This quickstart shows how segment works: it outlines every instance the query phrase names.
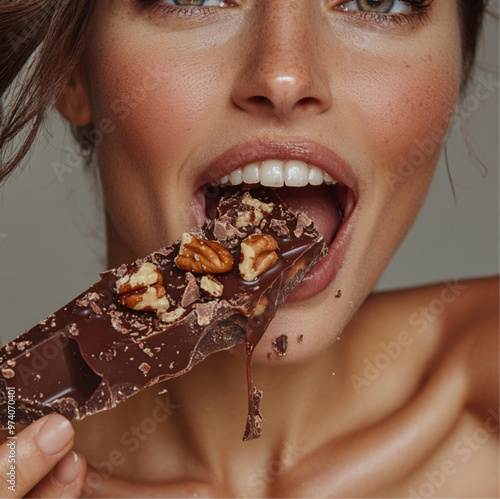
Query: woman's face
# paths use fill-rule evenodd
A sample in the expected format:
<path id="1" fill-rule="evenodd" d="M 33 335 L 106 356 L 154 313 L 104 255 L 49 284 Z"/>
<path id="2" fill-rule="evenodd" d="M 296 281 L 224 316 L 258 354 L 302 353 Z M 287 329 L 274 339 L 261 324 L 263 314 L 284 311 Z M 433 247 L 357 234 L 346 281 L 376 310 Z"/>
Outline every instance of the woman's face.
<path id="1" fill-rule="evenodd" d="M 283 330 L 292 338 L 303 333 L 303 344 L 291 341 L 286 360 L 302 359 L 330 345 L 369 292 L 412 223 L 428 188 L 457 96 L 460 70 L 460 46 L 456 0 L 442 0 L 409 2 L 385 0 L 101 0 L 97 3 L 82 67 L 96 131 L 97 153 L 109 220 L 111 253 L 131 260 L 172 242 L 183 232 L 205 220 L 206 201 L 203 186 L 229 175 L 237 183 L 239 169 L 257 163 L 262 183 L 280 182 L 280 178 L 266 175 L 272 161 L 289 171 L 294 164 L 300 175 L 318 183 L 316 166 L 344 186 L 284 187 L 281 192 L 293 208 L 303 210 L 313 218 L 331 245 L 329 255 L 278 314 L 255 355 L 266 362 L 271 340 Z M 257 172 L 255 166 L 246 169 L 248 179 Z M 339 204 L 344 217 L 340 226 L 337 213 Z M 283 182 L 290 183 L 294 177 L 285 172 Z"/>

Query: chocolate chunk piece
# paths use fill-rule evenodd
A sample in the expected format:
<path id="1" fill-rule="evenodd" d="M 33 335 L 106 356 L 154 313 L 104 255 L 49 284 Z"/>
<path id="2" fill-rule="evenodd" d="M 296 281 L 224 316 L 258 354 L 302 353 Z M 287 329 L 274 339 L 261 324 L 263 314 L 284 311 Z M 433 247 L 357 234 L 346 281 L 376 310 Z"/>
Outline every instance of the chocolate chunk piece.
<path id="1" fill-rule="evenodd" d="M 288 336 L 284 334 L 283 334 L 274 339 L 272 343 L 273 348 L 275 351 L 279 356 L 283 356 L 286 354 L 288 347 Z"/>
<path id="2" fill-rule="evenodd" d="M 273 219 L 270 223 L 270 228 L 279 236 L 288 236 L 290 235 L 290 231 L 285 221 Z"/>
<path id="3" fill-rule="evenodd" d="M 327 252 L 323 240 L 311 224 L 302 227 L 297 216 L 288 210 L 272 190 L 256 189 L 251 191 L 229 190 L 219 202 L 216 220 L 210 220 L 184 237 L 183 257 L 191 271 L 182 270 L 176 263 L 181 241 L 130 264 L 101 274 L 102 279 L 62 308 L 0 350 L 0 426 L 8 427 L 8 394 L 15 393 L 15 423 L 28 424 L 48 413 L 59 412 L 71 420 L 80 420 L 88 416 L 114 407 L 142 389 L 164 380 L 182 375 L 210 355 L 246 341 L 248 355 L 247 374 L 249 401 L 249 413 L 245 440 L 259 436 L 262 421 L 258 408 L 261 394 L 253 385 L 251 370 L 251 354 L 278 308 L 310 269 Z M 277 258 L 251 281 L 243 280 L 239 268 L 241 242 L 256 235 L 272 236 L 277 244 Z M 301 225 L 301 237 L 292 234 Z M 280 226 L 282 236 L 271 229 Z"/>
<path id="4" fill-rule="evenodd" d="M 263 393 L 263 392 L 259 390 L 252 384 L 250 384 L 252 390 L 249 397 L 249 400 L 251 403 L 247 417 L 247 422 L 243 438 L 244 441 L 252 440 L 260 437 L 261 433 L 263 419 L 259 411 L 260 403 Z"/>
<path id="5" fill-rule="evenodd" d="M 186 276 L 186 287 L 182 299 L 181 304 L 184 308 L 192 304 L 198 300 L 200 295 L 200 289 L 198 284 L 194 275 L 188 272 Z"/>

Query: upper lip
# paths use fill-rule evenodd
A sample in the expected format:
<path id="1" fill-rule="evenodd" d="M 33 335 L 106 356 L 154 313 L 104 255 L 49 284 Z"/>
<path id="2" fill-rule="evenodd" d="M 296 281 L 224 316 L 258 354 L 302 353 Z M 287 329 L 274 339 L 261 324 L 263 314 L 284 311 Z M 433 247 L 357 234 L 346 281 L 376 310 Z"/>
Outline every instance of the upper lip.
<path id="1" fill-rule="evenodd" d="M 340 156 L 330 149 L 314 142 L 306 141 L 275 141 L 255 140 L 236 145 L 227 150 L 211 161 L 201 174 L 199 180 L 199 185 L 215 182 L 222 177 L 237 169 L 252 163 L 263 161 L 267 159 L 292 160 L 302 161 L 312 166 L 317 166 L 332 177 L 336 181 L 340 182 L 357 194 L 357 181 L 352 169 Z"/>

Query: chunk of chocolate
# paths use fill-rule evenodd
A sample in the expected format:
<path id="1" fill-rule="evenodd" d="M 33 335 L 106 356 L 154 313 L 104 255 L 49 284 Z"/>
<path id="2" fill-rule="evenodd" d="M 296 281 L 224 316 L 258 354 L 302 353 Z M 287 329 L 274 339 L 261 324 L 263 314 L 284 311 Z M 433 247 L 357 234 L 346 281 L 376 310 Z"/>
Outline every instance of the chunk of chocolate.
<path id="1" fill-rule="evenodd" d="M 275 351 L 279 356 L 283 356 L 286 354 L 288 347 L 288 336 L 285 334 L 279 336 L 272 341 L 272 346 Z"/>
<path id="2" fill-rule="evenodd" d="M 230 191 L 219 202 L 217 218 L 183 236 L 182 265 L 189 270 L 181 270 L 176 262 L 182 240 L 131 264 L 103 273 L 102 279 L 65 306 L 0 350 L 0 426 L 8 427 L 8 394 L 15 393 L 15 423 L 28 424 L 48 413 L 59 412 L 71 420 L 79 420 L 117 405 L 142 389 L 164 380 L 184 374 L 210 354 L 231 348 L 246 341 L 249 411 L 244 440 L 260 436 L 261 419 L 258 408 L 261 393 L 253 386 L 251 370 L 252 352 L 281 304 L 309 270 L 326 252 L 324 241 L 311 224 L 304 226 L 300 217 L 289 211 L 272 190 L 256 189 L 251 191 Z M 257 236 L 272 236 L 277 243 L 276 258 L 269 264 L 255 266 L 255 280 L 245 281 L 240 274 L 241 242 L 251 237 L 255 252 L 266 251 L 266 247 L 255 242 Z M 298 238 L 294 232 L 298 225 L 303 232 Z"/>

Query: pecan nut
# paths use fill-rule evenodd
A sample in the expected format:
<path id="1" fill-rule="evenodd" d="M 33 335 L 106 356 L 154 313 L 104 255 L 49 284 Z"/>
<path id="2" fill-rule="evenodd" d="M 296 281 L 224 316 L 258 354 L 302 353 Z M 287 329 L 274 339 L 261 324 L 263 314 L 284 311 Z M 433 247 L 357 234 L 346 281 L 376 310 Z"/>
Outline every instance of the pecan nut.
<path id="1" fill-rule="evenodd" d="M 130 270 L 121 278 L 116 281 L 116 292 L 120 303 L 126 307 L 138 311 L 156 311 L 159 309 L 168 309 L 170 304 L 166 296 L 166 291 L 162 283 L 163 278 L 156 265 L 152 263 L 146 262 L 141 265 Z"/>
<path id="2" fill-rule="evenodd" d="M 211 276 L 203 276 L 201 279 L 200 286 L 203 291 L 210 297 L 218 298 L 222 296 L 224 287 L 221 283 Z"/>
<path id="3" fill-rule="evenodd" d="M 278 245 L 275 239 L 269 235 L 252 235 L 241 242 L 241 254 L 239 268 L 241 277 L 246 281 L 252 281 L 256 279 L 262 274 L 273 267 L 276 263 L 278 259 L 277 251 Z"/>
<path id="4" fill-rule="evenodd" d="M 181 238 L 181 244 L 178 255 L 175 259 L 175 264 L 182 270 L 198 274 L 219 274 L 228 272 L 234 267 L 234 261 L 230 253 L 220 244 L 216 242 L 203 239 L 188 233 L 184 233 Z"/>
<path id="5" fill-rule="evenodd" d="M 268 204 L 252 197 L 248 191 L 243 195 L 242 204 L 245 205 L 245 209 L 239 213 L 236 219 L 236 228 L 242 228 L 249 225 L 258 226 L 267 215 L 271 214 L 274 208 L 274 204 L 270 203 Z"/>

